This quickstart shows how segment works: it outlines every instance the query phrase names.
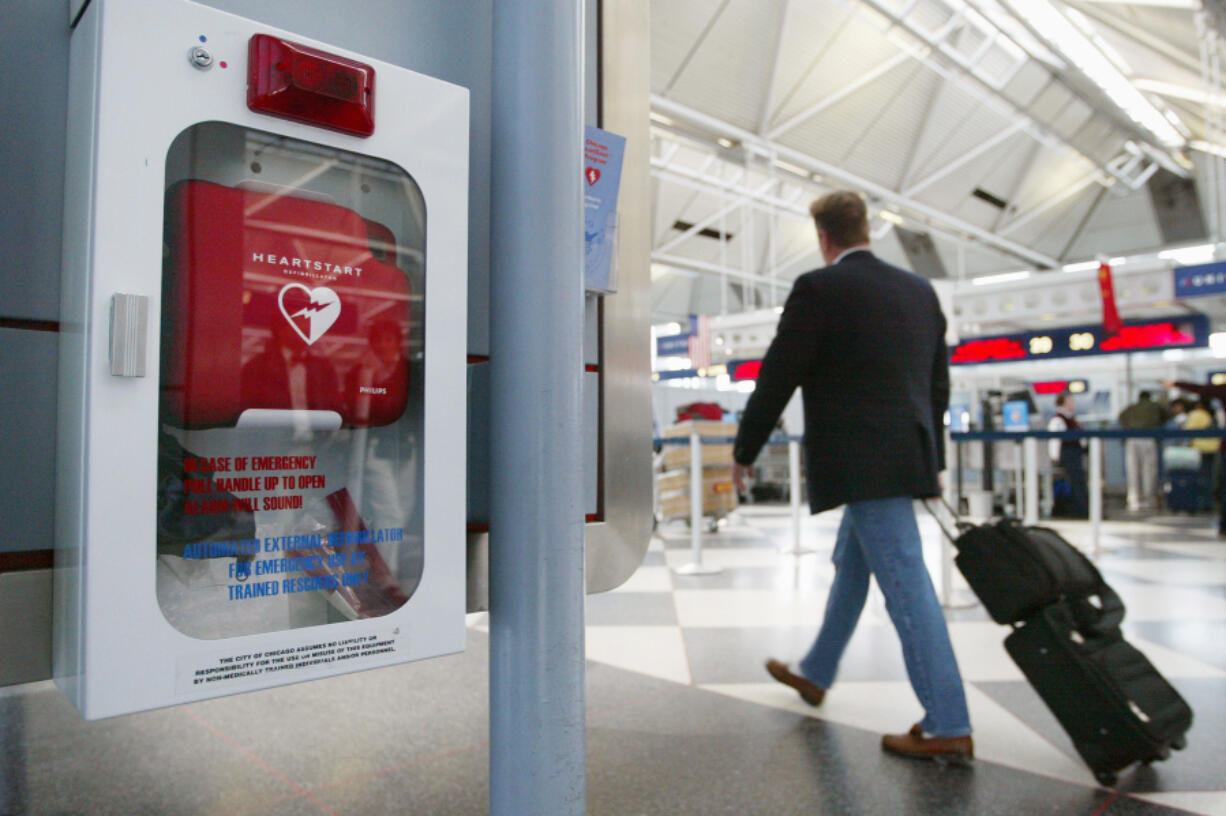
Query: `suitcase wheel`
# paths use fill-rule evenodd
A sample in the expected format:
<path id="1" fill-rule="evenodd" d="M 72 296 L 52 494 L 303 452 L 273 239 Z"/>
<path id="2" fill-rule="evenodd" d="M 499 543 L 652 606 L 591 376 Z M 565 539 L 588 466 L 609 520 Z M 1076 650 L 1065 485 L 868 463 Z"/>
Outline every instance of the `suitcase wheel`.
<path id="1" fill-rule="evenodd" d="M 1095 775 L 1096 780 L 1102 785 L 1106 787 L 1113 787 L 1115 784 L 1118 778 L 1116 773 L 1108 772 L 1096 772 Z"/>
<path id="2" fill-rule="evenodd" d="M 1142 764 L 1147 766 L 1152 764 L 1154 762 L 1167 760 L 1170 756 L 1170 747 L 1163 746 L 1158 748 L 1155 755 L 1149 757 L 1142 760 Z"/>

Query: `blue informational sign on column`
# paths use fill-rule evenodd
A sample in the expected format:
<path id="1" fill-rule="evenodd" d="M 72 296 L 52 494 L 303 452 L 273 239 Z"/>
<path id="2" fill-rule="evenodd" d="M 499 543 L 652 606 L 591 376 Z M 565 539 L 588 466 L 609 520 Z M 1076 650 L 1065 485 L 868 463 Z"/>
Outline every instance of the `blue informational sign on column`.
<path id="1" fill-rule="evenodd" d="M 688 356 L 689 350 L 690 333 L 685 334 L 671 335 L 657 338 L 657 356 Z"/>
<path id="2" fill-rule="evenodd" d="M 625 143 L 625 138 L 591 126 L 586 126 L 584 147 L 585 233 L 585 284 L 588 291 L 611 293 L 617 290 L 616 271 L 615 267 L 617 224 L 617 201 Z"/>

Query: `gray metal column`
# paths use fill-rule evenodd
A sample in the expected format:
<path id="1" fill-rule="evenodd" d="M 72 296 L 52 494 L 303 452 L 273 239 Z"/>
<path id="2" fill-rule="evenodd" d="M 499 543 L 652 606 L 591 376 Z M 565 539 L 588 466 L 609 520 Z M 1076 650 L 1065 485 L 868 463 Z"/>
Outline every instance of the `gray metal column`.
<path id="1" fill-rule="evenodd" d="M 557 0 L 548 3 L 502 0 L 494 4 L 490 311 L 491 323 L 490 765 L 491 813 L 495 816 L 570 816 L 585 812 L 584 649 L 584 516 L 582 506 L 581 450 L 583 280 L 582 117 L 582 0 Z"/>

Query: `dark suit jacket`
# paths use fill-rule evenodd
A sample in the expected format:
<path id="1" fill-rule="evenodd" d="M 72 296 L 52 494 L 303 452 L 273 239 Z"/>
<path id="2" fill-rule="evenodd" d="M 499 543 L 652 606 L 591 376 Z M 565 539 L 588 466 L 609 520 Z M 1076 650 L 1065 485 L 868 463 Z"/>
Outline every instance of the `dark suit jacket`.
<path id="1" fill-rule="evenodd" d="M 834 265 L 798 277 L 781 316 L 777 334 L 765 356 L 755 389 L 742 416 L 734 453 L 737 463 L 752 464 L 797 386 L 803 388 L 806 465 L 811 510 L 816 513 L 849 502 L 905 496 L 922 497 L 938 495 L 938 473 L 944 467 L 943 418 L 949 398 L 948 354 L 944 340 L 946 321 L 932 286 L 923 278 L 883 262 L 867 250 L 851 253 Z"/>

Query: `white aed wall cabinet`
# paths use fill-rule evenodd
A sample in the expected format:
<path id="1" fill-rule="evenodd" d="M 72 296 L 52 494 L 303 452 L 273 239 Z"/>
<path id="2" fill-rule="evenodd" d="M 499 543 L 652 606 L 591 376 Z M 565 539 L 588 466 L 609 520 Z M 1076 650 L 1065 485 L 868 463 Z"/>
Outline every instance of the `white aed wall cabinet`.
<path id="1" fill-rule="evenodd" d="M 104 717 L 460 651 L 465 643 L 465 416 L 468 91 L 436 79 L 183 0 L 92 0 L 72 33 L 59 390 L 55 653 L 55 679 L 87 719 Z"/>

